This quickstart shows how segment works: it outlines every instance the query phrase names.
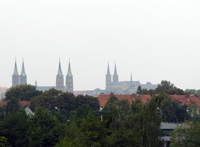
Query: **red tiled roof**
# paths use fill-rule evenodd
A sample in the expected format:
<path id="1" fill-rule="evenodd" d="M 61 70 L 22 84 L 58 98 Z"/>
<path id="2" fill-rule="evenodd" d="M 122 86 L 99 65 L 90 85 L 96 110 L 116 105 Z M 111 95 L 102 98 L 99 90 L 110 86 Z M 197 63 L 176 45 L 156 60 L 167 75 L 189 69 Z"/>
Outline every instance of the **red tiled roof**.
<path id="1" fill-rule="evenodd" d="M 197 106 L 200 106 L 200 99 L 197 97 L 193 95 L 169 95 L 169 97 L 171 97 L 173 101 L 176 101 L 181 105 L 187 104 L 185 105 L 195 104 L 196 102 Z M 148 103 L 151 99 L 152 96 L 150 95 L 138 95 L 134 94 L 132 95 L 115 95 L 119 100 L 122 100 L 127 99 L 130 103 L 131 105 L 132 103 L 132 101 L 136 99 L 140 99 L 144 104 Z M 99 102 L 101 107 L 106 105 L 106 104 L 111 96 L 112 96 L 115 94 L 100 94 L 98 97 Z"/>
<path id="2" fill-rule="evenodd" d="M 100 94 L 98 97 L 99 103 L 100 101 L 100 106 L 105 106 L 108 101 L 110 98 L 110 97 L 114 95 L 116 97 L 120 100 L 125 100 L 125 99 L 129 101 L 129 102 L 131 105 L 133 100 L 138 98 L 141 99 L 142 102 L 146 104 L 151 98 L 151 96 L 149 95 L 135 95 L 137 94 L 129 95 L 121 95 L 107 94 Z"/>
<path id="3" fill-rule="evenodd" d="M 21 101 L 19 102 L 20 106 L 22 106 L 23 107 L 30 104 L 30 101 Z M 0 101 L 0 106 L 7 105 L 8 101 Z"/>
<path id="4" fill-rule="evenodd" d="M 9 101 L 0 101 L 0 106 L 7 105 L 7 102 Z"/>
<path id="5" fill-rule="evenodd" d="M 200 106 L 200 99 L 197 97 L 193 95 L 170 95 L 168 96 L 172 98 L 172 100 L 177 101 L 180 105 L 184 105 L 187 104 L 185 105 L 195 104 L 195 102 L 197 106 Z"/>
<path id="6" fill-rule="evenodd" d="M 20 106 L 22 106 L 23 107 L 30 104 L 30 101 L 21 101 L 19 102 Z"/>

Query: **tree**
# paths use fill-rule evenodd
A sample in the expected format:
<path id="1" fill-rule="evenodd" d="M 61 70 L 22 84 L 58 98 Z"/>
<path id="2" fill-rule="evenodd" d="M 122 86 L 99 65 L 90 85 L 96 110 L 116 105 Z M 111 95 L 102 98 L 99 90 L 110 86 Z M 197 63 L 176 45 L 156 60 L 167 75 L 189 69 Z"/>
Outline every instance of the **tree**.
<path id="1" fill-rule="evenodd" d="M 34 116 L 30 117 L 29 120 L 29 126 L 27 134 L 29 141 L 29 145 L 27 146 L 34 147 L 41 146 L 39 147 L 53 146 L 59 141 L 59 137 L 64 135 L 64 126 L 61 124 L 59 122 L 57 118 L 51 114 L 51 112 L 46 109 L 40 108 L 42 107 L 37 107 L 34 113 Z"/>
<path id="2" fill-rule="evenodd" d="M 200 146 L 200 142 L 199 138 L 200 134 L 200 122 L 187 122 L 181 127 L 177 127 L 173 132 L 173 134 L 171 140 L 172 147 L 180 147 L 184 146 L 191 147 L 195 147 Z"/>
<path id="3" fill-rule="evenodd" d="M 31 102 L 31 106 L 30 106 L 33 110 L 38 106 L 48 109 L 52 111 L 55 111 L 55 107 L 57 106 L 58 97 L 62 94 L 62 92 L 55 89 L 51 89 L 47 91 L 46 91 L 42 94 L 33 98 L 32 98 Z"/>
<path id="4" fill-rule="evenodd" d="M 13 112 L 6 117 L 1 123 L 0 128 L 0 134 L 7 138 L 7 144 L 8 146 L 23 147 L 28 146 L 27 134 L 28 126 L 27 118 L 28 118 L 23 108 L 22 107 L 19 111 Z"/>
<path id="5" fill-rule="evenodd" d="M 184 91 L 180 89 L 175 87 L 174 84 L 170 83 L 172 82 L 166 81 L 161 81 L 161 84 L 158 85 L 155 91 L 155 94 L 160 94 L 158 93 L 173 95 L 175 94 L 180 95 L 184 95 Z"/>
<path id="6" fill-rule="evenodd" d="M 67 126 L 66 127 L 66 132 L 64 138 L 61 138 L 57 144 L 56 143 L 55 147 L 86 147 L 81 141 L 82 131 L 81 133 L 80 128 L 78 128 L 76 123 L 77 122 L 73 121 Z"/>
<path id="7" fill-rule="evenodd" d="M 182 106 L 180 106 L 177 102 L 172 100 L 169 96 L 164 94 L 165 95 L 158 95 L 153 97 L 153 99 L 155 99 L 157 101 L 158 107 L 161 111 L 162 115 L 162 121 L 167 122 L 184 122 L 184 121 L 189 119 L 189 114 L 187 112 L 187 107 L 186 105 Z"/>
<path id="8" fill-rule="evenodd" d="M 84 104 L 86 104 L 90 105 L 90 107 L 94 110 L 99 110 L 99 102 L 97 98 L 95 97 L 90 96 L 86 95 L 87 96 L 79 95 L 75 98 L 75 109 L 76 109 L 80 106 Z"/>
<path id="9" fill-rule="evenodd" d="M 81 126 L 80 128 L 83 134 L 81 137 L 82 142 L 83 140 L 84 145 L 89 146 L 105 146 L 106 142 L 107 132 L 108 134 L 108 128 L 107 130 L 104 126 L 104 124 L 101 120 L 100 122 L 100 117 L 95 116 L 91 113 L 89 113 L 85 119 L 83 119 L 80 125 Z"/>
<path id="10" fill-rule="evenodd" d="M 5 147 L 7 142 L 7 138 L 6 138 L 2 136 L 0 136 L 0 145 L 1 147 Z"/>
<path id="11" fill-rule="evenodd" d="M 137 93 L 138 94 L 142 94 L 142 90 L 141 86 L 138 86 Z"/>
<path id="12" fill-rule="evenodd" d="M 14 87 L 12 87 L 5 93 L 6 99 L 4 100 L 9 100 L 13 98 L 15 98 L 19 100 L 20 101 L 27 100 L 25 101 L 30 101 L 31 99 L 32 98 L 36 96 L 40 95 L 43 93 L 40 91 L 36 90 L 36 87 L 31 85 L 18 85 Z"/>

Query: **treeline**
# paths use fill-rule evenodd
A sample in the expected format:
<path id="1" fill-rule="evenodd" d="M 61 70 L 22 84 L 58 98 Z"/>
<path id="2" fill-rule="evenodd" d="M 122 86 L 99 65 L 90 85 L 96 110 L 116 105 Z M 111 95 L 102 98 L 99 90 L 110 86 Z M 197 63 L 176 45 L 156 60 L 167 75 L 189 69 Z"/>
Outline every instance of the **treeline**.
<path id="1" fill-rule="evenodd" d="M 35 87 L 31 85 L 18 85 L 18 86 L 10 88 L 6 93 L 6 97 L 5 101 L 8 101 L 7 105 L 0 108 L 1 109 L 0 118 L 4 117 L 5 115 L 15 111 L 19 110 L 20 106 L 19 102 L 22 101 L 31 101 L 30 104 L 30 109 L 34 111 L 36 107 L 40 107 L 45 108 L 51 111 L 57 111 L 61 114 L 69 117 L 71 112 L 72 113 L 80 106 L 84 104 L 88 104 L 93 110 L 99 110 L 99 102 L 97 98 L 90 96 L 82 96 L 84 95 L 75 96 L 71 93 L 70 93 L 59 91 L 55 89 L 51 89 L 47 91 L 43 92 L 36 90 L 36 87 Z"/>
<path id="2" fill-rule="evenodd" d="M 143 89 L 142 90 L 141 86 L 138 86 L 137 93 L 138 94 L 146 94 L 151 95 L 162 94 L 175 95 L 173 94 L 180 95 L 184 95 L 187 93 L 182 90 L 183 89 L 178 88 L 173 84 L 169 81 L 162 80 L 160 84 L 158 84 L 157 88 L 155 90 L 149 89 L 151 90 Z M 188 92 L 187 94 L 189 94 Z"/>
<path id="3" fill-rule="evenodd" d="M 192 132 L 194 137 L 191 141 L 188 134 L 185 138 L 186 146 L 191 145 L 198 146 L 199 141 L 197 139 L 200 135 L 200 131 L 197 131 L 193 128 L 199 126 L 200 116 L 199 108 L 195 105 L 189 106 L 181 106 L 176 102 L 172 101 L 168 96 L 168 90 L 165 89 L 165 92 L 161 92 L 157 95 L 153 96 L 150 102 L 146 104 L 144 104 L 138 99 L 132 102 L 132 105 L 126 100 L 119 101 L 115 96 L 112 96 L 104 107 L 103 111 L 99 111 L 99 102 L 97 98 L 83 95 L 75 96 L 70 93 L 61 92 L 54 89 L 44 92 L 37 91 L 34 86 L 28 85 L 22 85 L 11 88 L 6 94 L 7 106 L 0 106 L 0 146 L 17 147 L 45 147 L 49 146 L 62 147 L 125 147 L 129 146 L 142 147 L 159 147 L 163 145 L 163 141 L 161 139 L 161 133 L 160 126 L 161 122 L 190 122 L 188 123 L 194 122 L 195 125 L 191 125 L 187 130 L 190 135 Z M 27 115 L 24 107 L 20 107 L 19 102 L 22 100 L 31 100 L 30 107 L 34 114 L 35 115 Z M 180 136 L 181 130 L 175 129 L 172 141 L 173 145 L 183 145 L 176 138 Z"/>
<path id="4" fill-rule="evenodd" d="M 152 99 L 149 104 L 144 105 L 139 99 L 130 104 L 127 100 L 119 101 L 116 97 L 112 97 L 106 105 L 102 112 L 99 112 L 99 104 L 96 103 L 97 98 L 86 96 L 79 96 L 75 97 L 72 93 L 63 93 L 54 89 L 52 89 L 31 99 L 31 107 L 34 111 L 34 115 L 27 115 L 22 107 L 14 111 L 12 110 L 7 112 L 5 117 L 0 120 L 0 136 L 6 137 L 7 141 L 6 146 L 15 147 L 27 147 L 25 146 L 36 147 L 40 146 L 43 147 L 49 146 L 62 147 L 64 146 L 69 147 L 98 147 L 105 146 L 112 147 L 134 146 L 138 147 L 145 146 L 150 146 L 154 147 L 159 146 L 163 143 L 159 140 L 160 132 L 161 115 L 157 112 L 157 108 L 160 102 L 159 97 Z"/>

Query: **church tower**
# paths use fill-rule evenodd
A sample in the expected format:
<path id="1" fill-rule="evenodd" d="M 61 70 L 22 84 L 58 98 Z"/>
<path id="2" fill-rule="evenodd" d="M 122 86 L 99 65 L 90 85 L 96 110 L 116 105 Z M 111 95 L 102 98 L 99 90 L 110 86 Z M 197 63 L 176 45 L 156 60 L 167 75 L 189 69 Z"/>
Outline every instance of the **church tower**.
<path id="1" fill-rule="evenodd" d="M 70 62 L 69 60 L 68 71 L 66 78 L 66 91 L 70 93 L 73 93 L 73 76 L 71 70 Z"/>
<path id="2" fill-rule="evenodd" d="M 111 86 L 111 81 L 112 83 L 111 78 L 111 74 L 110 73 L 109 62 L 108 64 L 106 78 L 106 88 L 104 89 L 109 90 L 110 90 Z"/>
<path id="3" fill-rule="evenodd" d="M 20 76 L 20 85 L 24 85 L 27 84 L 27 76 L 25 72 L 24 61 L 22 63 L 22 68 Z"/>
<path id="4" fill-rule="evenodd" d="M 117 71 L 116 64 L 115 62 L 115 66 L 113 78 L 113 82 L 118 82 L 118 76 Z"/>
<path id="5" fill-rule="evenodd" d="M 62 71 L 61 66 L 60 60 L 59 62 L 58 73 L 57 72 L 56 81 L 56 89 L 59 90 L 64 91 L 64 80 Z"/>
<path id="6" fill-rule="evenodd" d="M 14 73 L 13 71 L 12 80 L 12 85 L 13 87 L 20 84 L 18 83 L 20 82 L 19 79 L 19 74 L 18 73 L 16 60 L 15 60 Z"/>

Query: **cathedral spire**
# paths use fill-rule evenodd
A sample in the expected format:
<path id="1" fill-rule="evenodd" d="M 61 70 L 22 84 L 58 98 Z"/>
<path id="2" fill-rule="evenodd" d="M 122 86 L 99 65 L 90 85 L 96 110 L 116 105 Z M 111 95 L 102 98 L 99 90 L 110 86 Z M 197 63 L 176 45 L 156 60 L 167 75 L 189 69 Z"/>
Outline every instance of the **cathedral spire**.
<path id="1" fill-rule="evenodd" d="M 66 91 L 72 93 L 73 93 L 73 75 L 72 75 L 70 62 L 69 60 L 68 71 L 66 78 Z"/>
<path id="2" fill-rule="evenodd" d="M 59 76 L 63 76 L 63 73 L 62 72 L 60 60 L 59 59 L 59 64 L 58 71 L 57 75 Z"/>
<path id="3" fill-rule="evenodd" d="M 15 58 L 15 62 L 14 71 L 12 77 L 12 85 L 13 87 L 20 84 L 20 77 L 18 73 L 16 60 Z"/>
<path id="4" fill-rule="evenodd" d="M 13 75 L 20 75 L 18 73 L 16 60 L 15 58 L 15 63 Z"/>
<path id="5" fill-rule="evenodd" d="M 113 78 L 113 82 L 118 82 L 118 78 L 117 71 L 116 64 L 115 62 L 115 66 Z"/>
<path id="6" fill-rule="evenodd" d="M 22 65 L 21 76 L 26 76 L 24 63 L 24 61 L 23 59 Z"/>
<path id="7" fill-rule="evenodd" d="M 114 75 L 117 75 L 117 73 L 116 62 L 115 64 Z"/>
<path id="8" fill-rule="evenodd" d="M 108 61 L 107 73 L 106 75 L 111 75 L 110 72 L 109 63 Z"/>
<path id="9" fill-rule="evenodd" d="M 72 77 L 71 67 L 70 62 L 69 60 L 68 71 L 67 76 Z"/>

